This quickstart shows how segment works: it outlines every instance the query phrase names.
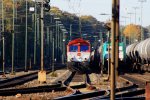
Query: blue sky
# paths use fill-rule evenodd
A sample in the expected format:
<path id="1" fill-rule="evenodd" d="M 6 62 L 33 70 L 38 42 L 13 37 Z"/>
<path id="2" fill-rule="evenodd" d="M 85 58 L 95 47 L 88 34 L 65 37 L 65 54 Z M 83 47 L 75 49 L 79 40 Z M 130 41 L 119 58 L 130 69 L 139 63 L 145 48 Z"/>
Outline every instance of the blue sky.
<path id="1" fill-rule="evenodd" d="M 71 12 L 69 13 L 74 13 L 78 15 L 78 16 L 83 15 L 91 15 L 93 16 L 100 21 L 105 21 L 111 18 L 111 15 L 99 15 L 102 13 L 112 14 L 111 13 L 112 0 L 51 0 L 51 6 L 56 6 L 60 8 L 61 10 Z M 140 1 L 138 0 L 120 0 L 120 16 L 128 17 L 125 22 L 125 19 L 126 18 L 120 17 L 121 24 L 125 25 L 130 23 L 130 14 L 126 14 L 128 13 L 132 13 L 131 16 L 131 23 L 141 24 L 141 3 L 137 1 Z M 147 1 L 143 3 L 142 18 L 142 24 L 143 26 L 147 26 L 150 25 L 150 0 L 145 0 Z M 136 21 L 135 18 L 135 9 L 132 7 L 138 7 L 138 9 L 136 9 Z"/>

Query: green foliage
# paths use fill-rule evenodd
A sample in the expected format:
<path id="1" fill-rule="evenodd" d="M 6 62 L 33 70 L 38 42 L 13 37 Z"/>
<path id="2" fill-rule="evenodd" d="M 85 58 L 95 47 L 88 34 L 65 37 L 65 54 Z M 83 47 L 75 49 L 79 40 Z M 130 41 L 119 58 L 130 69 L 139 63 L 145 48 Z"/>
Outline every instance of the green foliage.
<path id="1" fill-rule="evenodd" d="M 141 27 L 137 25 L 131 24 L 129 25 L 127 25 L 123 32 L 126 37 L 137 39 L 139 40 L 141 36 Z"/>
<path id="2" fill-rule="evenodd" d="M 66 35 L 65 33 L 66 41 L 66 45 L 70 38 L 69 32 L 70 30 L 70 24 L 72 24 L 72 39 L 80 37 L 79 30 L 79 19 L 81 22 L 81 34 L 87 34 L 87 36 L 83 36 L 83 38 L 85 38 L 91 42 L 96 40 L 92 37 L 88 37 L 88 36 L 99 35 L 98 33 L 101 31 L 105 32 L 105 30 L 101 23 L 96 20 L 93 16 L 81 16 L 80 18 L 75 14 L 69 14 L 71 13 L 61 11 L 60 9 L 56 7 L 52 7 L 50 12 L 45 12 L 44 17 L 44 27 L 45 25 L 44 32 L 45 32 L 44 37 L 45 39 L 46 37 L 46 27 L 49 26 L 50 28 L 50 32 L 51 30 L 54 36 L 55 34 L 55 29 L 56 29 L 54 17 L 59 17 L 61 21 L 66 29 L 68 33 Z M 26 12 L 25 8 L 26 4 L 25 0 L 17 0 L 17 2 L 15 2 L 15 9 L 17 9 L 17 14 L 15 11 L 15 31 L 14 29 L 15 37 L 15 42 L 14 61 L 15 66 L 24 66 L 25 50 L 25 44 L 26 22 Z M 12 39 L 12 34 L 11 32 L 13 28 L 13 8 L 12 4 L 13 4 L 12 0 L 5 0 L 4 6 L 4 10 L 5 34 L 5 38 L 6 42 L 5 46 L 6 50 L 6 66 L 10 66 L 11 65 L 11 61 Z M 28 29 L 27 27 L 28 35 L 28 52 L 27 59 L 31 59 L 33 63 L 34 45 L 34 19 L 32 19 L 34 15 L 33 14 L 35 13 L 31 12 L 28 12 Z M 36 35 L 37 37 L 37 60 L 37 65 L 40 66 L 40 33 L 38 35 L 38 31 Z M 48 56 L 46 50 L 48 50 L 49 49 L 44 49 L 45 54 L 44 59 L 49 60 Z M 39 17 L 40 13 L 40 6 L 37 6 L 37 17 Z M 28 2 L 28 7 L 35 4 L 31 1 Z M 52 49 L 52 44 L 50 44 L 49 48 Z M 44 48 L 48 48 L 46 43 L 46 45 L 44 45 Z M 27 61 L 28 66 L 29 65 L 29 61 Z M 43 42 L 47 41 L 46 38 Z M 2 59 L 2 56 L 0 56 L 0 59 Z M 44 63 L 48 62 L 50 61 L 46 61 Z M 39 27 L 39 32 L 40 32 L 40 28 Z M 37 23 L 39 20 L 38 18 Z M 1 8 L 0 10 L 1 12 Z"/>
<path id="3" fill-rule="evenodd" d="M 97 36 L 100 31 L 105 32 L 107 31 L 102 24 L 103 23 L 98 22 L 94 17 L 90 15 L 86 15 L 78 17 L 76 14 L 71 14 L 67 12 L 62 12 L 59 8 L 55 7 L 52 7 L 50 12 L 55 15 L 59 17 L 60 17 L 61 20 L 63 24 L 64 24 L 68 31 L 69 33 L 70 24 L 72 24 L 72 34 L 73 38 L 71 39 L 80 37 L 79 27 L 81 27 L 81 34 L 86 34 L 90 35 L 97 34 Z M 93 40 L 95 39 L 91 39 L 87 38 L 88 40 Z M 81 20 L 81 26 L 79 26 L 80 22 Z M 93 41 L 89 41 L 91 42 Z"/>

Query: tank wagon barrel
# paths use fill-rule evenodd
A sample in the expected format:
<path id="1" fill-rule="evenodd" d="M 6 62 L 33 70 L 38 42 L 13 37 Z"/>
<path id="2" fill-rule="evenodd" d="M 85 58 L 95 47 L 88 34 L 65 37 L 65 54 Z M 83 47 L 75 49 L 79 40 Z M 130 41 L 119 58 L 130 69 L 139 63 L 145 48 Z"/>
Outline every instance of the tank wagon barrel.
<path id="1" fill-rule="evenodd" d="M 130 45 L 129 44 L 126 48 L 126 54 L 129 60 L 132 60 L 132 63 L 136 63 L 138 66 L 138 64 L 143 65 L 144 64 L 148 64 L 149 67 L 150 59 L 150 38 L 148 38 L 140 42 L 134 43 Z"/>
<path id="2" fill-rule="evenodd" d="M 127 45 L 126 52 L 127 57 L 131 59 L 131 60 L 135 60 L 135 56 L 134 49 L 138 43 L 134 43 L 132 44 L 128 46 Z"/>
<path id="3" fill-rule="evenodd" d="M 132 44 L 128 46 L 127 46 L 126 50 L 126 54 L 129 58 L 133 60 L 134 59 L 141 59 L 141 61 L 145 61 L 143 60 L 149 61 L 150 59 L 150 38 L 149 38 L 145 40 L 137 43 Z"/>

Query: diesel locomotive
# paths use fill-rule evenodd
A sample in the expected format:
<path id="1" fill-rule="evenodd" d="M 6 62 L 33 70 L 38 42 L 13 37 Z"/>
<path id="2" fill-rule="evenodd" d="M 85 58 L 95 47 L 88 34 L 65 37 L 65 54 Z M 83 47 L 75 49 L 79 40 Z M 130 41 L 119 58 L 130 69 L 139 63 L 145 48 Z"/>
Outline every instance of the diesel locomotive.
<path id="1" fill-rule="evenodd" d="M 90 54 L 91 46 L 90 48 L 90 43 L 88 41 L 81 38 L 76 38 L 78 39 L 75 39 L 71 41 L 67 44 L 67 66 L 69 69 L 70 70 L 73 72 L 74 71 L 76 71 L 80 73 L 87 73 L 88 69 L 89 71 Z"/>

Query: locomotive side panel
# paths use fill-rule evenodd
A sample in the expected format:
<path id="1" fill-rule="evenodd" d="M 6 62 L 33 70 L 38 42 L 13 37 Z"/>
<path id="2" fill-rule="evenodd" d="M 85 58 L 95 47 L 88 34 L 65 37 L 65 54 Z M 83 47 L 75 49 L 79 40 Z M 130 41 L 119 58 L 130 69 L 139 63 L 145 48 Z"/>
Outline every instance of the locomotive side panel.
<path id="1" fill-rule="evenodd" d="M 104 67 L 103 66 L 104 70 L 103 68 L 104 72 L 107 72 L 108 68 L 108 59 L 112 58 L 111 57 L 111 48 L 111 44 L 110 44 L 107 42 L 105 42 L 102 47 L 101 53 L 102 57 L 101 62 Z M 119 66 L 118 70 L 119 70 L 123 71 L 124 67 L 125 63 L 124 65 L 126 57 L 125 54 L 125 49 L 126 51 L 124 43 L 120 42 L 119 45 Z M 108 49 L 109 50 L 110 50 L 109 52 Z M 110 56 L 109 53 L 110 52 Z"/>

